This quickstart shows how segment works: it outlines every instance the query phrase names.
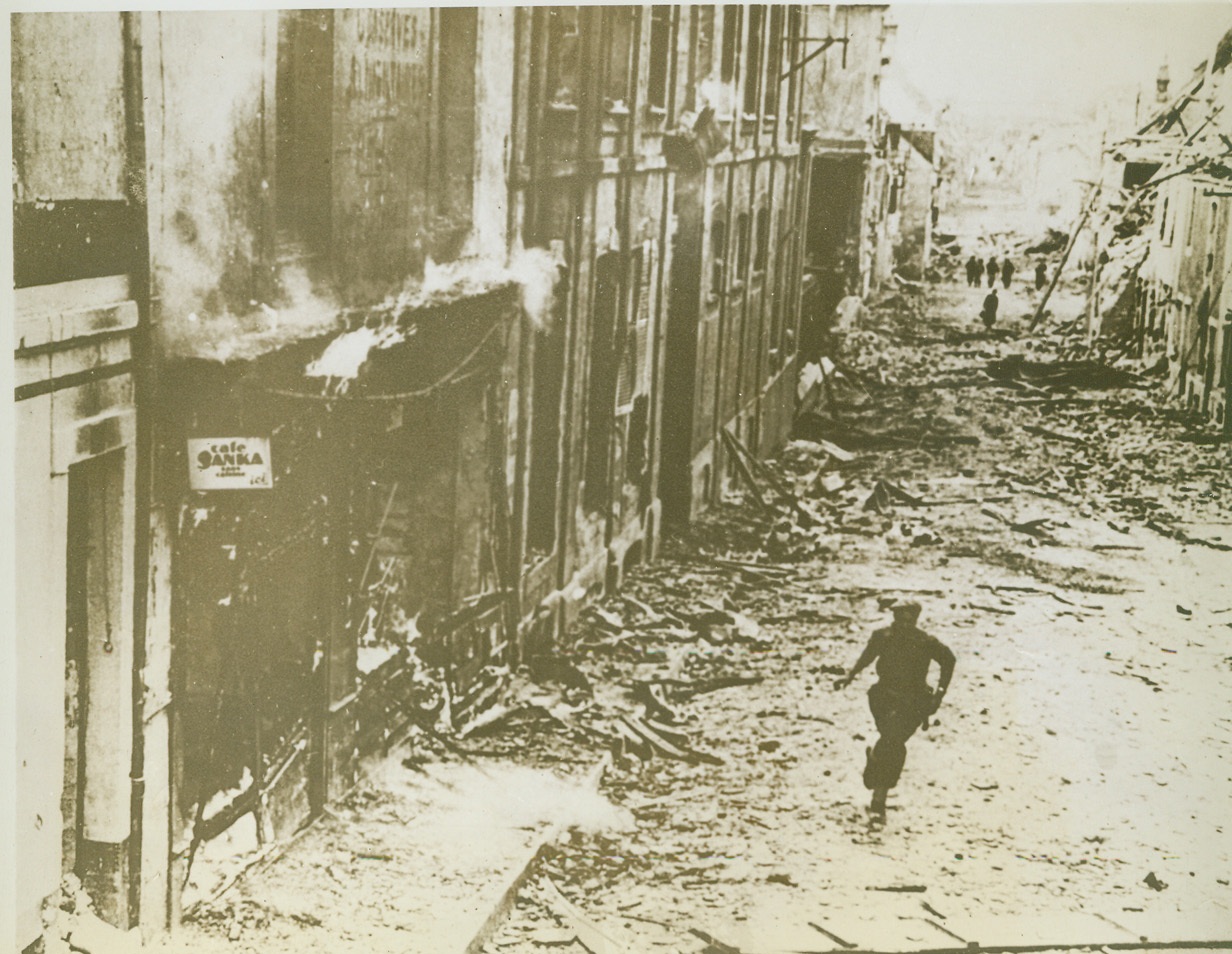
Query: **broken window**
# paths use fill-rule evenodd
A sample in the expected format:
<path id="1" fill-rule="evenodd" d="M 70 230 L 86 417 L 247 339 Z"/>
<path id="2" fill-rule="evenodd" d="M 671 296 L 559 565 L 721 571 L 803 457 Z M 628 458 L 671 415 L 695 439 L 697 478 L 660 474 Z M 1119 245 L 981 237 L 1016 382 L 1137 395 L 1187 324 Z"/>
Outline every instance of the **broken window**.
<path id="1" fill-rule="evenodd" d="M 747 49 L 747 64 L 744 75 L 743 113 L 747 116 L 754 116 L 758 113 L 759 84 L 763 60 L 763 51 L 765 8 L 758 5 L 748 6 L 749 26 Z"/>
<path id="2" fill-rule="evenodd" d="M 742 16 L 743 8 L 735 5 L 728 5 L 723 8 L 722 35 L 721 82 L 726 83 L 734 82 L 739 56 L 741 41 Z"/>
<path id="3" fill-rule="evenodd" d="M 276 83 L 275 210 L 280 244 L 302 244 L 308 254 L 326 250 L 330 236 L 333 81 L 333 12 L 328 10 L 302 10 L 280 12 Z"/>
<path id="4" fill-rule="evenodd" d="M 668 86 L 669 82 L 673 32 L 672 17 L 672 6 L 655 6 L 651 8 L 648 90 L 648 104 L 653 109 L 666 110 L 668 106 L 669 94 Z"/>
<path id="5" fill-rule="evenodd" d="M 604 9 L 605 36 L 607 47 L 607 58 L 604 79 L 605 106 L 609 111 L 624 112 L 628 110 L 631 63 L 638 8 L 630 6 L 613 6 Z"/>

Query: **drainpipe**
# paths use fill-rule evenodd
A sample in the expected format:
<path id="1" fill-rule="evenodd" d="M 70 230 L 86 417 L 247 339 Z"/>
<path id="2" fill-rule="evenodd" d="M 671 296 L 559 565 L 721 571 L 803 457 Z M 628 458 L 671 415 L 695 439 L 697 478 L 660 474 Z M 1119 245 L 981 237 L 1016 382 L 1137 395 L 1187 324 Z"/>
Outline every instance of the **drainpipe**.
<path id="1" fill-rule="evenodd" d="M 139 322 L 132 338 L 136 419 L 135 514 L 133 593 L 133 639 L 131 797 L 131 830 L 128 848 L 128 909 L 130 926 L 141 921 L 142 849 L 144 799 L 144 671 L 146 663 L 147 594 L 150 568 L 150 522 L 153 481 L 154 440 L 150 410 L 155 406 L 156 378 L 155 351 L 150 324 L 150 292 L 149 239 L 145 183 L 146 152 L 142 74 L 143 55 L 140 12 L 122 12 L 121 16 L 124 50 L 124 97 L 127 165 L 126 172 L 126 199 L 138 223 L 136 262 L 130 274 L 130 293 L 138 306 Z"/>

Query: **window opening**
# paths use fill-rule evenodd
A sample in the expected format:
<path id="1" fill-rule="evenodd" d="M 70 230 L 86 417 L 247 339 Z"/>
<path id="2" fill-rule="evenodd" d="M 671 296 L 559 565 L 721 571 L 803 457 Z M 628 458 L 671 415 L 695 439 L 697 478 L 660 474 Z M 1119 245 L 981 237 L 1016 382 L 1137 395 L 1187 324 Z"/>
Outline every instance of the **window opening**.
<path id="1" fill-rule="evenodd" d="M 608 47 L 604 85 L 605 105 L 608 110 L 624 111 L 628 109 L 632 54 L 637 12 L 637 8 L 629 6 L 606 7 L 604 17 L 608 27 L 606 31 Z"/>
<path id="2" fill-rule="evenodd" d="M 328 10 L 302 10 L 280 12 L 275 99 L 276 150 L 275 155 L 275 213 L 280 242 L 304 244 L 309 252 L 321 252 L 327 247 L 330 233 L 333 84 L 333 13 Z"/>
<path id="3" fill-rule="evenodd" d="M 711 6 L 695 7 L 692 22 L 694 59 L 693 70 L 693 80 L 688 89 L 688 107 L 691 111 L 697 108 L 696 95 L 698 84 L 709 79 L 714 67 L 714 24 L 715 8 Z"/>
<path id="4" fill-rule="evenodd" d="M 796 5 L 791 5 L 788 12 L 787 29 L 788 42 L 785 51 L 789 63 L 793 63 L 803 47 L 798 41 L 802 34 L 800 26 L 801 20 L 800 7 Z M 799 93 L 800 70 L 793 69 L 788 84 L 788 91 L 786 111 L 788 122 L 794 124 Z"/>
<path id="5" fill-rule="evenodd" d="M 651 9 L 648 90 L 648 102 L 651 108 L 666 110 L 668 105 L 668 85 L 671 48 L 672 26 L 672 6 L 655 6 Z"/>
<path id="6" fill-rule="evenodd" d="M 722 83 L 730 83 L 734 81 L 741 43 L 742 7 L 731 5 L 723 7 L 722 37 L 721 78 Z"/>
<path id="7" fill-rule="evenodd" d="M 579 12 L 577 7 L 553 7 L 546 11 L 548 36 L 546 89 L 549 107 L 576 107 L 577 85 L 580 50 L 579 27 Z"/>
<path id="8" fill-rule="evenodd" d="M 753 116 L 758 112 L 759 84 L 763 60 L 763 48 L 765 11 L 763 6 L 748 6 L 749 26 L 747 53 L 747 67 L 744 71 L 744 83 L 743 110 L 746 115 Z"/>
<path id="9" fill-rule="evenodd" d="M 769 43 L 766 56 L 767 63 L 763 78 L 764 87 L 763 110 L 768 119 L 775 117 L 778 110 L 781 84 L 779 79 L 782 65 L 783 41 L 784 7 L 775 6 L 771 8 L 769 24 Z"/>
<path id="10" fill-rule="evenodd" d="M 472 211 L 472 203 L 475 130 L 475 96 L 473 67 L 477 40 L 477 9 L 462 7 L 444 7 L 439 10 L 438 150 L 435 157 L 441 183 L 437 193 L 437 213 L 454 223 L 469 223 Z"/>

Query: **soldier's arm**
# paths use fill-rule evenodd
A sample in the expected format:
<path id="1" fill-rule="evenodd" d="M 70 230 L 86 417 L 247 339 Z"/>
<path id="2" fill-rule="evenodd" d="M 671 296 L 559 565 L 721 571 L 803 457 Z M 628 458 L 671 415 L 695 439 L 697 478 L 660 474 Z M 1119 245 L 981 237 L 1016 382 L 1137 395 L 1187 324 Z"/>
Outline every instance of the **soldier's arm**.
<path id="1" fill-rule="evenodd" d="M 880 653 L 881 647 L 880 630 L 873 633 L 861 654 L 849 672 L 834 682 L 834 689 L 842 689 L 849 685 L 859 673 L 874 661 Z"/>
<path id="2" fill-rule="evenodd" d="M 952 678 L 956 660 L 954 654 L 944 643 L 933 638 L 933 658 L 938 664 L 940 669 L 939 678 L 934 698 L 934 709 L 939 706 L 947 691 Z"/>

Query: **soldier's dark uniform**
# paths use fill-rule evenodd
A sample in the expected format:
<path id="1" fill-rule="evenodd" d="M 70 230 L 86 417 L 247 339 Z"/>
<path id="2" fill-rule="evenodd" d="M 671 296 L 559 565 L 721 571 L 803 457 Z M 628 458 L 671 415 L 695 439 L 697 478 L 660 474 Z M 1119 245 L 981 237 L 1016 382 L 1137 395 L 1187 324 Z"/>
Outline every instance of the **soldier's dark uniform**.
<path id="1" fill-rule="evenodd" d="M 894 606 L 895 620 L 891 626 L 875 631 L 849 674 L 836 682 L 836 688 L 844 688 L 861 671 L 875 660 L 878 680 L 868 691 L 869 704 L 879 735 L 877 743 L 869 749 L 863 780 L 866 787 L 873 791 L 872 811 L 883 812 L 886 793 L 898 783 L 905 761 L 907 741 L 936 710 L 949 685 L 955 664 L 954 653 L 939 640 L 915 626 L 921 608 L 916 603 Z M 936 692 L 928 685 L 927 676 L 932 662 L 938 663 L 940 674 Z"/>

